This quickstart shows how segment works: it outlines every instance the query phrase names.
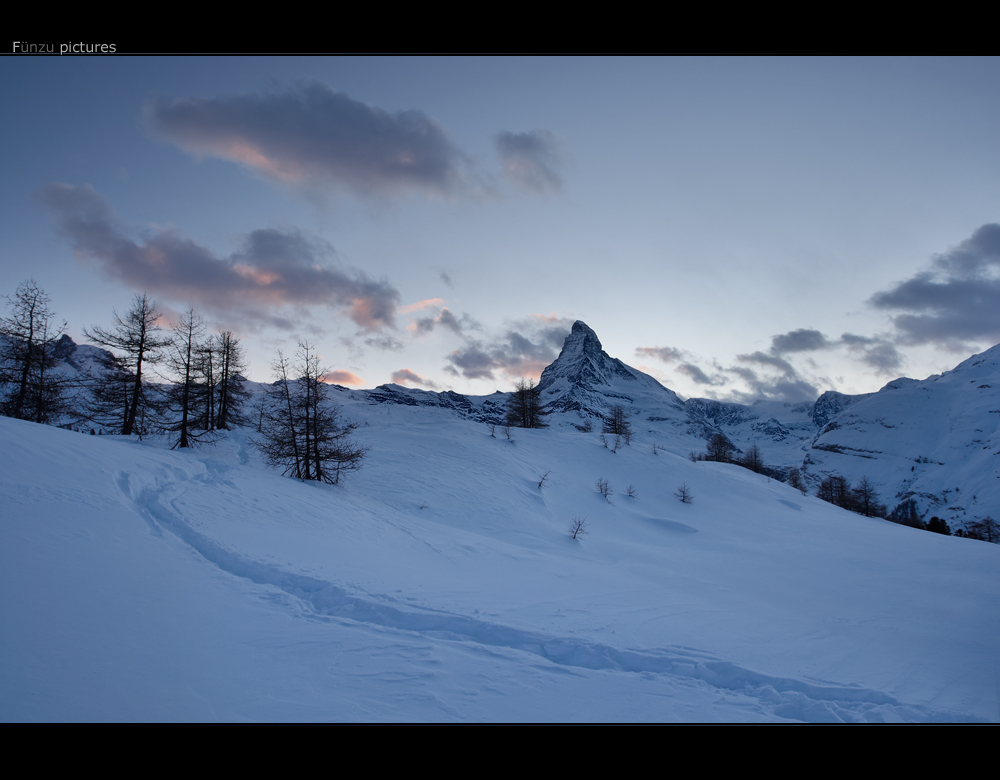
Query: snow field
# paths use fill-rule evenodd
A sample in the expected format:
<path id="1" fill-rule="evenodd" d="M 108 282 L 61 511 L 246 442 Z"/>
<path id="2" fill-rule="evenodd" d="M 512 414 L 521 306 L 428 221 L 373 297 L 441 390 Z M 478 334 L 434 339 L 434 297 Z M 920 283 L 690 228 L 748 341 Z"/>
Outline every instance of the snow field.
<path id="1" fill-rule="evenodd" d="M 514 431 L 515 444 L 444 410 L 347 402 L 344 412 L 363 423 L 357 438 L 373 448 L 363 470 L 338 487 L 299 483 L 263 469 L 243 430 L 195 452 L 170 452 L 158 444 L 82 435 L 0 418 L 0 505 L 3 517 L 1 709 L 5 720 L 241 720 L 996 721 L 1000 618 L 995 596 L 1000 547 L 922 532 L 854 515 L 737 467 L 653 454 L 643 434 L 614 454 L 592 435 L 569 430 Z M 571 518 L 586 516 L 590 534 L 575 542 L 567 532 Z M 686 481 L 695 503 L 678 503 L 672 492 Z M 597 478 L 607 478 L 614 489 L 610 504 L 596 490 Z M 623 495 L 629 483 L 639 492 L 637 501 Z"/>

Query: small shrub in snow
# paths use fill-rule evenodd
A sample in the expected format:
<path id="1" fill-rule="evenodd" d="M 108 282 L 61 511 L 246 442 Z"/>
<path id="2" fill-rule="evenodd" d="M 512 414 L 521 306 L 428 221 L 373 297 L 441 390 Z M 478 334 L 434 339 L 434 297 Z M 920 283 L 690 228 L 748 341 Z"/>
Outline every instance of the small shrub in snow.
<path id="1" fill-rule="evenodd" d="M 586 518 L 573 518 L 569 527 L 569 532 L 573 539 L 578 539 L 587 534 L 587 527 Z"/>
<path id="2" fill-rule="evenodd" d="M 693 497 L 686 483 L 684 483 L 678 487 L 674 494 L 681 503 L 689 504 L 693 502 Z"/>
<path id="3" fill-rule="evenodd" d="M 613 491 L 607 479 L 599 478 L 596 484 L 597 491 L 610 502 L 610 496 Z"/>
<path id="4" fill-rule="evenodd" d="M 626 496 L 635 500 L 638 498 L 637 493 L 633 485 L 630 484 L 625 492 Z"/>

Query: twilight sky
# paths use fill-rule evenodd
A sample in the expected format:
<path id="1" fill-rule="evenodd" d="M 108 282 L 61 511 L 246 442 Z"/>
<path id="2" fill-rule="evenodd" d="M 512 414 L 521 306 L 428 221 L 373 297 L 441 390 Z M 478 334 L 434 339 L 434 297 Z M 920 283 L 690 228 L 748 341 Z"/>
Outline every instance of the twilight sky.
<path id="1" fill-rule="evenodd" d="M 610 354 L 646 371 L 683 396 L 810 401 L 821 391 L 868 392 L 901 375 L 924 378 L 1000 341 L 1000 58 L 959 59 L 647 58 L 159 58 L 7 57 L 0 64 L 5 120 L 0 126 L 0 295 L 33 275 L 78 343 L 84 327 L 110 324 L 112 309 L 126 310 L 135 292 L 148 291 L 168 318 L 190 304 L 215 328 L 235 331 L 249 350 L 253 380 L 268 380 L 277 348 L 293 354 L 300 339 L 314 342 L 337 382 L 365 388 L 392 381 L 409 386 L 483 394 L 538 374 L 555 356 L 574 319 L 587 321 Z"/>

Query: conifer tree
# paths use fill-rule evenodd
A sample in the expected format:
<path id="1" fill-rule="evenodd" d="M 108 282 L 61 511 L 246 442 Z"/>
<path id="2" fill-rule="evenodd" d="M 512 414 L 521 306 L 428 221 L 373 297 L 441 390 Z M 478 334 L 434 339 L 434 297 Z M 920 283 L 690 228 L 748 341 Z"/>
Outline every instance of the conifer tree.
<path id="1" fill-rule="evenodd" d="M 625 440 L 626 444 L 630 444 L 632 429 L 628 414 L 622 405 L 615 405 L 612 408 L 610 417 L 605 420 L 601 432 L 623 437 Z"/>
<path id="2" fill-rule="evenodd" d="M 299 479 L 321 481 L 337 485 L 345 473 L 359 469 L 369 449 L 353 441 L 352 433 L 358 428 L 357 423 L 343 420 L 340 408 L 328 400 L 329 386 L 321 379 L 329 370 L 321 368 L 314 347 L 300 342 L 297 362 L 294 368 L 295 379 L 289 379 L 291 366 L 281 353 L 273 365 L 277 380 L 269 392 L 263 416 L 260 438 L 254 441 L 268 463 Z"/>
<path id="3" fill-rule="evenodd" d="M 208 420 L 198 419 L 196 412 L 205 394 L 204 384 L 199 382 L 199 366 L 203 356 L 205 324 L 190 306 L 172 330 L 173 334 L 166 361 L 168 367 L 174 375 L 175 382 L 168 392 L 168 406 L 176 419 L 166 425 L 166 429 L 177 434 L 178 438 L 174 446 L 182 449 L 190 447 L 194 441 L 204 439 L 211 428 L 206 426 Z M 195 433 L 195 429 L 201 429 L 202 433 Z"/>
<path id="4" fill-rule="evenodd" d="M 56 316 L 49 308 L 50 300 L 34 279 L 29 279 L 19 286 L 13 297 L 7 297 L 10 316 L 0 319 L 0 413 L 8 416 L 40 423 L 53 423 L 67 409 L 65 396 L 66 382 L 52 372 L 57 362 L 54 353 L 55 345 L 66 329 L 66 322 L 56 324 Z"/>
<path id="5" fill-rule="evenodd" d="M 540 390 L 532 379 L 520 379 L 515 386 L 514 390 L 508 398 L 506 412 L 506 421 L 509 426 L 524 428 L 543 428 L 548 426 L 543 418 L 549 414 L 549 410 L 541 401 Z"/>
<path id="6" fill-rule="evenodd" d="M 242 409 L 251 395 L 246 388 L 246 374 L 248 365 L 245 352 L 238 338 L 230 331 L 224 331 L 216 339 L 219 362 L 218 376 L 216 428 L 222 430 L 238 426 L 247 423 Z"/>
<path id="7" fill-rule="evenodd" d="M 113 311 L 114 325 L 109 329 L 95 327 L 83 330 L 86 337 L 93 343 L 117 353 L 118 367 L 128 374 L 131 387 L 121 394 L 121 401 L 126 404 L 122 417 L 121 432 L 124 436 L 143 431 L 137 428 L 137 420 L 141 422 L 148 412 L 154 412 L 156 405 L 155 394 L 148 389 L 145 373 L 149 366 L 161 362 L 165 350 L 171 343 L 170 339 L 160 335 L 162 330 L 157 323 L 160 317 L 154 302 L 145 293 L 135 296 L 131 309 L 123 316 Z"/>

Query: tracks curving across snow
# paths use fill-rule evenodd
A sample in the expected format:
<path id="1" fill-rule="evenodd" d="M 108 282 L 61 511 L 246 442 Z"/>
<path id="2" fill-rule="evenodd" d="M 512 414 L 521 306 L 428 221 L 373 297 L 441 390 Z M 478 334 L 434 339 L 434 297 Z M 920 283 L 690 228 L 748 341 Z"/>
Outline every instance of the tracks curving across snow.
<path id="1" fill-rule="evenodd" d="M 531 654 L 557 666 L 631 674 L 670 675 L 726 693 L 736 693 L 757 701 L 762 711 L 771 713 L 774 718 L 813 722 L 904 722 L 911 721 L 966 722 L 980 719 L 961 713 L 907 704 L 881 691 L 854 685 L 845 685 L 762 674 L 704 652 L 682 646 L 640 650 L 619 648 L 605 643 L 513 627 L 470 616 L 406 604 L 389 595 L 367 593 L 315 577 L 286 571 L 271 562 L 256 560 L 229 549 L 191 525 L 175 507 L 175 501 L 193 481 L 224 479 L 223 474 L 212 474 L 213 467 L 225 466 L 210 459 L 202 462 L 208 473 L 182 475 L 175 469 L 161 481 L 144 474 L 141 484 L 122 471 L 114 479 L 121 493 L 135 505 L 155 535 L 165 529 L 185 543 L 209 563 L 230 574 L 258 585 L 277 589 L 293 598 L 303 612 L 316 618 L 358 622 L 392 631 L 409 632 L 434 641 L 465 643 Z"/>

